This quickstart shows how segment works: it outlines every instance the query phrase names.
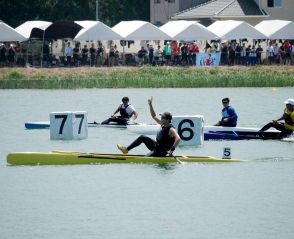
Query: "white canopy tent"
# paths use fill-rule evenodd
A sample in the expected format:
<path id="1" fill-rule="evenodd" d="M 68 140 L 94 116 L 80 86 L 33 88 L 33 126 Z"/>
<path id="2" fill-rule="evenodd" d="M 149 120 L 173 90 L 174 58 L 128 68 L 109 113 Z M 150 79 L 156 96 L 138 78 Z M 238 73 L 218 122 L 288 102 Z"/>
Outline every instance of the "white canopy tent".
<path id="1" fill-rule="evenodd" d="M 83 27 L 84 29 L 88 29 L 92 27 L 92 26 L 96 24 L 96 21 L 88 20 L 85 20 L 81 21 L 73 21 Z"/>
<path id="2" fill-rule="evenodd" d="M 148 22 L 142 21 L 122 21 L 116 25 L 112 28 L 117 34 L 121 35 L 123 40 L 167 40 L 172 38 L 169 35 L 165 33 L 157 27 L 152 24 Z"/>
<path id="3" fill-rule="evenodd" d="M 244 39 L 242 38 L 251 39 L 265 39 L 268 37 L 262 33 L 249 24 L 243 21 L 229 20 L 225 20 L 227 21 L 217 21 L 210 25 L 207 29 L 211 31 L 220 37 L 221 39 L 225 40 Z"/>
<path id="4" fill-rule="evenodd" d="M 75 40 L 85 41 L 92 40 L 117 40 L 122 39 L 122 36 L 121 36 L 109 27 L 103 23 L 99 21 L 94 21 L 94 22 L 91 26 L 87 27 L 87 26 L 78 33 L 74 39 Z M 79 24 L 81 23 L 77 22 L 75 22 Z"/>
<path id="5" fill-rule="evenodd" d="M 17 27 L 15 30 L 21 34 L 27 38 L 25 39 L 29 39 L 31 35 L 32 30 L 35 28 L 37 28 L 43 31 L 45 31 L 52 23 L 53 22 L 41 21 L 26 21 L 26 22 Z"/>
<path id="6" fill-rule="evenodd" d="M 255 28 L 267 36 L 267 38 L 272 39 L 294 39 L 294 22 L 290 21 L 282 20 L 264 20 L 255 26 Z"/>
<path id="7" fill-rule="evenodd" d="M 170 21 L 165 24 L 159 28 L 161 30 L 172 37 L 172 40 L 183 40 L 187 41 L 200 40 L 213 40 L 219 38 L 217 35 L 209 30 L 204 26 L 195 21 L 177 20 L 179 21 Z"/>
<path id="8" fill-rule="evenodd" d="M 0 42 L 4 42 L 17 41 L 22 42 L 20 41 L 25 41 L 26 39 L 23 35 L 19 33 L 14 29 L 8 25 L 3 22 L 0 21 Z"/>
<path id="9" fill-rule="evenodd" d="M 41 61 L 41 68 L 43 65 L 43 58 L 44 58 L 43 54 L 44 44 L 44 40 L 45 32 L 48 27 L 52 25 L 52 22 L 42 21 L 26 21 L 26 22 L 17 27 L 16 30 L 27 38 L 25 39 L 27 40 L 32 37 L 34 37 L 32 34 L 34 29 L 38 29 L 42 31 L 41 33 L 42 37 L 42 42 Z M 39 34 L 36 34 L 36 36 L 40 37 Z"/>

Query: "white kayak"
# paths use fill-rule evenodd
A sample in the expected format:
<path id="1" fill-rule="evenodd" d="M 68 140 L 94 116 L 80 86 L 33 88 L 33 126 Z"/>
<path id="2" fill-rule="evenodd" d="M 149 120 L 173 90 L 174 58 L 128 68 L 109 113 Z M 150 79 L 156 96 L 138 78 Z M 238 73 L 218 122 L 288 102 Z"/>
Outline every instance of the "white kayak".
<path id="1" fill-rule="evenodd" d="M 31 122 L 26 122 L 25 124 L 25 128 L 28 129 L 49 129 L 50 127 L 50 122 L 48 121 L 37 121 L 33 122 L 33 121 Z M 127 125 L 122 125 L 112 122 L 108 124 L 102 124 L 99 122 L 88 122 L 88 127 L 101 127 L 118 128 L 127 128 Z M 128 125 L 133 125 L 137 124 L 139 125 L 141 123 L 131 123 Z"/>
<path id="2" fill-rule="evenodd" d="M 140 134 L 149 135 L 153 135 L 157 133 L 160 129 L 162 127 L 158 124 L 141 124 L 139 125 L 128 125 L 127 128 L 130 132 Z"/>

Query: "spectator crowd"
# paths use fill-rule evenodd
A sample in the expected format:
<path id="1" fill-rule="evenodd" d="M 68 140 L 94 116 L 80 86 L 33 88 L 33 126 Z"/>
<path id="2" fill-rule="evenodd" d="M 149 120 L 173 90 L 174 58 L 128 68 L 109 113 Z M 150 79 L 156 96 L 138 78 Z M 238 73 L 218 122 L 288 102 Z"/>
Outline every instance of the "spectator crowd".
<path id="1" fill-rule="evenodd" d="M 246 41 L 242 41 L 238 42 L 234 41 L 213 41 L 207 42 L 202 46 L 197 44 L 197 42 L 186 42 L 170 41 L 158 42 L 153 45 L 148 43 L 141 47 L 138 52 L 130 53 L 119 52 L 117 45 L 113 43 L 106 49 L 102 42 L 98 41 L 97 44 L 93 43 L 83 45 L 79 42 L 66 42 L 62 55 L 58 57 L 52 53 L 52 47 L 48 46 L 52 43 L 45 42 L 41 51 L 33 56 L 28 53 L 26 48 L 19 43 L 0 43 L 0 67 L 5 67 L 24 66 L 28 64 L 35 66 L 49 67 L 58 66 L 76 67 L 83 66 L 101 67 L 102 66 L 119 66 L 123 65 L 132 66 L 141 66 L 147 64 L 155 66 L 195 66 L 198 52 L 215 53 L 220 53 L 220 65 L 227 66 L 239 65 L 252 66 L 259 64 L 265 64 L 294 65 L 294 41 L 287 40 L 283 41 L 276 40 L 267 42 L 253 41 L 251 44 Z"/>

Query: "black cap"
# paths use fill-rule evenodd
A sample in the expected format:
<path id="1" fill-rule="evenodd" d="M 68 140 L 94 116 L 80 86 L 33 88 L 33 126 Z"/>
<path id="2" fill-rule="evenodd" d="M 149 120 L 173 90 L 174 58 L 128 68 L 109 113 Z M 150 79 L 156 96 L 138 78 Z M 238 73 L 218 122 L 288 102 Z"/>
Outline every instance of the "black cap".
<path id="1" fill-rule="evenodd" d="M 170 120 L 171 122 L 172 118 L 172 114 L 169 112 L 163 112 L 165 113 L 161 114 L 161 118 L 163 119 Z"/>
<path id="2" fill-rule="evenodd" d="M 122 102 L 129 102 L 129 98 L 127 97 L 123 97 L 122 100 Z"/>

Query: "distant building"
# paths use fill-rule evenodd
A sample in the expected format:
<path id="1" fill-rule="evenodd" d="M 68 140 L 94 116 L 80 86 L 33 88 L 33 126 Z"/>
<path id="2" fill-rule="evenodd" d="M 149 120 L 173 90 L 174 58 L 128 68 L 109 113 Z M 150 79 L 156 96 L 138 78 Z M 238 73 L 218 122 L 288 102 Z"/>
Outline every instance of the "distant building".
<path id="1" fill-rule="evenodd" d="M 263 20 L 272 20 L 274 19 L 294 21 L 294 0 L 150 0 L 150 22 L 158 26 L 162 25 L 170 20 L 197 20 L 202 24 L 207 26 L 217 20 L 239 20 L 248 22 L 250 24 L 255 25 Z"/>

